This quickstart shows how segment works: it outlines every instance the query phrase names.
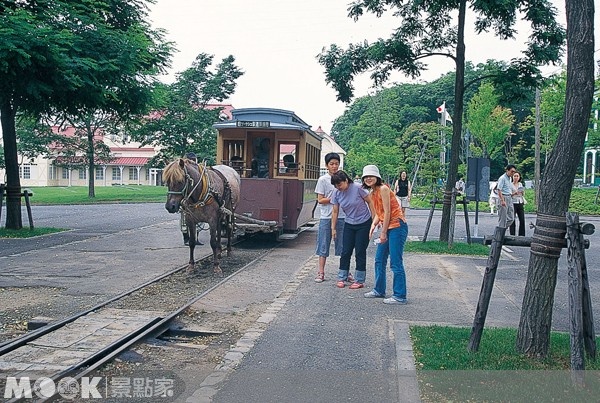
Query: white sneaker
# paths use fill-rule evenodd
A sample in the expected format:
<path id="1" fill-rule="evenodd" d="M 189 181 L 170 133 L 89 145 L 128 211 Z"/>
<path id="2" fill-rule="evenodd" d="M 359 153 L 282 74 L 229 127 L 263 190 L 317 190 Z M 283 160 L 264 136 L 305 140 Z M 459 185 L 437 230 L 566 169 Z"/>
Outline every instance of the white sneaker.
<path id="1" fill-rule="evenodd" d="M 385 296 L 381 294 L 374 290 L 372 290 L 364 294 L 364 297 L 367 298 L 385 298 Z"/>
<path id="2" fill-rule="evenodd" d="M 406 305 L 407 303 L 407 299 L 399 299 L 392 296 L 392 297 L 384 299 L 383 302 L 385 304 L 393 304 Z"/>

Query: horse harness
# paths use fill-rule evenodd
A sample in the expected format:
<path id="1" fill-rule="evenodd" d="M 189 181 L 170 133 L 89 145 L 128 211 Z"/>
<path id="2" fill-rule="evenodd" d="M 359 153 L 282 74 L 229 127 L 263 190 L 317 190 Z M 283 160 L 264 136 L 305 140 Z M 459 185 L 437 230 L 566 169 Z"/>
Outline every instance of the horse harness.
<path id="1" fill-rule="evenodd" d="M 187 170 L 187 166 L 184 166 L 185 177 L 186 179 L 184 187 L 180 192 L 169 191 L 168 193 L 175 194 L 181 194 L 183 197 L 181 204 L 186 207 L 195 209 L 209 205 L 216 201 L 219 206 L 219 208 L 231 214 L 224 206 L 226 200 L 231 197 L 231 188 L 228 181 L 222 173 L 214 168 L 209 168 L 220 177 L 223 182 L 223 195 L 220 195 L 214 187 L 207 172 L 208 168 L 204 162 L 202 165 L 198 165 L 200 176 L 200 180 L 194 184 L 194 180 L 189 174 Z M 199 197 L 197 202 L 191 203 L 191 197 L 201 183 L 202 185 Z M 191 190 L 187 191 L 188 185 L 191 185 Z"/>

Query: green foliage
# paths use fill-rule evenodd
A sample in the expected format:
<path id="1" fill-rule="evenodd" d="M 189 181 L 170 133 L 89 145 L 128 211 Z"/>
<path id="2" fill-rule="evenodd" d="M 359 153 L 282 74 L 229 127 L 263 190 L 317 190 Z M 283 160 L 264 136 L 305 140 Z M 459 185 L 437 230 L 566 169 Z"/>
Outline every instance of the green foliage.
<path id="1" fill-rule="evenodd" d="M 358 144 L 348 152 L 347 157 L 346 164 L 344 169 L 352 176 L 357 174 L 360 175 L 365 165 L 374 164 L 378 166 L 383 179 L 389 183 L 395 178 L 397 170 L 397 164 L 401 157 L 400 152 L 397 146 L 382 145 L 378 139 L 366 139 L 362 144 Z"/>
<path id="2" fill-rule="evenodd" d="M 67 229 L 47 227 L 43 227 L 35 228 L 32 230 L 28 228 L 22 228 L 18 230 L 7 229 L 5 228 L 0 228 L 0 239 L 5 238 L 27 238 L 44 235 L 50 234 L 58 232 L 66 231 Z"/>
<path id="3" fill-rule="evenodd" d="M 405 130 L 402 136 L 398 141 L 398 145 L 403 157 L 398 161 L 402 161 L 411 181 L 415 178 L 413 187 L 421 185 L 434 187 L 437 186 L 437 179 L 445 177 L 446 166 L 440 163 L 440 153 L 442 150 L 441 133 L 445 131 L 446 147 L 449 143 L 450 133 L 448 127 L 444 127 L 436 123 L 428 122 L 430 123 L 413 123 Z"/>
<path id="4" fill-rule="evenodd" d="M 481 146 L 482 155 L 472 154 L 477 157 L 494 158 L 504 150 L 504 144 L 507 137 L 514 122 L 514 117 L 509 109 L 504 108 L 498 105 L 499 98 L 495 93 L 493 85 L 489 83 L 483 83 L 479 88 L 478 93 L 469 101 L 467 109 L 467 121 L 466 125 L 474 139 L 476 144 Z"/>
<path id="5" fill-rule="evenodd" d="M 540 111 L 541 117 L 541 125 L 540 129 L 541 137 L 541 148 L 547 159 L 554 146 L 562 124 L 565 106 L 566 84 L 566 70 L 559 75 L 555 76 L 548 80 L 541 93 Z"/>
<path id="6" fill-rule="evenodd" d="M 164 40 L 163 30 L 152 30 L 147 19 L 149 13 L 144 0 L 91 0 L 80 2 L 58 0 L 24 1 L 2 2 L 0 13 L 0 117 L 2 121 L 7 185 L 16 188 L 20 186 L 18 171 L 15 120 L 18 115 L 23 114 L 38 117 L 45 114 L 56 116 L 62 113 L 76 117 L 82 112 L 89 113 L 97 110 L 114 112 L 118 117 L 141 111 L 149 98 L 148 93 L 154 79 L 168 67 L 172 44 Z M 21 222 L 19 204 L 9 201 L 7 205 L 7 227 L 17 229 Z"/>
<path id="7" fill-rule="evenodd" d="M 430 241 L 425 242 L 417 241 L 406 242 L 404 251 L 410 253 L 435 254 L 467 255 L 488 256 L 490 252 L 489 247 L 481 244 L 469 244 L 462 242 L 454 242 L 452 248 L 448 248 L 448 242 Z"/>
<path id="8" fill-rule="evenodd" d="M 445 55 L 456 61 L 454 50 L 464 38 L 459 36 L 452 15 L 458 10 L 459 3 L 440 0 L 426 2 L 415 0 L 360 0 L 352 3 L 349 9 L 349 17 L 357 19 L 366 13 L 370 13 L 380 16 L 385 12 L 393 12 L 398 18 L 400 25 L 389 39 L 380 39 L 372 43 L 352 44 L 345 50 L 336 45 L 332 45 L 318 56 L 319 63 L 325 67 L 327 83 L 332 85 L 340 101 L 349 102 L 354 94 L 353 80 L 355 76 L 366 71 L 371 71 L 371 78 L 377 87 L 388 79 L 392 71 L 399 71 L 412 78 L 417 78 L 426 66 L 422 59 L 435 55 Z M 518 81 L 530 85 L 540 75 L 535 65 L 550 63 L 559 59 L 565 36 L 565 32 L 555 19 L 556 11 L 549 3 L 530 0 L 526 2 L 505 4 L 474 1 L 469 1 L 468 9 L 474 16 L 475 24 L 474 28 L 477 33 L 492 31 L 502 40 L 513 38 L 515 33 L 516 12 L 523 11 L 523 19 L 531 23 L 532 29 L 528 44 L 522 58 L 513 60 L 504 71 L 505 79 L 498 82 L 511 84 L 513 89 Z"/>
<path id="9" fill-rule="evenodd" d="M 167 86 L 160 85 L 155 88 L 154 105 L 157 111 L 150 115 L 141 117 L 130 125 L 129 129 L 133 138 L 145 145 L 161 147 L 159 153 L 151 163 L 155 166 L 162 166 L 175 157 L 183 156 L 186 152 L 193 151 L 201 158 L 213 164 L 216 151 L 216 131 L 211 127 L 219 118 L 220 109 L 209 109 L 205 107 L 212 101 L 221 102 L 235 92 L 236 81 L 243 73 L 235 64 L 235 60 L 232 55 L 224 58 L 213 71 L 209 70 L 213 61 L 213 56 L 201 53 L 196 58 L 191 67 L 178 75 L 174 83 Z"/>
<path id="10" fill-rule="evenodd" d="M 593 376 L 593 371 L 586 375 L 586 387 L 581 387 L 573 383 L 571 378 L 570 359 L 569 334 L 554 332 L 550 334 L 551 348 L 549 356 L 543 360 L 526 356 L 517 352 L 515 347 L 516 329 L 486 327 L 477 352 L 469 352 L 467 348 L 472 328 L 435 326 L 411 326 L 410 331 L 419 382 L 421 386 L 421 396 L 424 401 L 455 401 L 464 402 L 487 401 L 593 401 L 598 388 L 598 378 Z M 600 362 L 596 360 L 586 360 L 586 369 L 592 371 L 600 370 Z"/>

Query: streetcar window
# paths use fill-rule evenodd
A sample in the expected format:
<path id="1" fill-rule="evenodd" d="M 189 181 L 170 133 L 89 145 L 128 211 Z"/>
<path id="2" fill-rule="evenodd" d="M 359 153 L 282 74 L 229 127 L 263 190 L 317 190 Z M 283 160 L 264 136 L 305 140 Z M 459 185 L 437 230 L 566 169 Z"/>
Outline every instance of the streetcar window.
<path id="1" fill-rule="evenodd" d="M 298 167 L 299 167 L 297 159 L 298 154 L 297 151 L 300 145 L 296 142 L 279 142 L 278 156 L 279 154 L 278 162 L 279 174 L 289 176 L 298 176 Z"/>

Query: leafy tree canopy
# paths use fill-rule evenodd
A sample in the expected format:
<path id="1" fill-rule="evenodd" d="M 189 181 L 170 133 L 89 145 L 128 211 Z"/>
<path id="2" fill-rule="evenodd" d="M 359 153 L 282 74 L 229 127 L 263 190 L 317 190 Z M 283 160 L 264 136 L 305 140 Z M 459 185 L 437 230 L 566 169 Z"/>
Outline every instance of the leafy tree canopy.
<path id="1" fill-rule="evenodd" d="M 220 109 L 208 108 L 210 102 L 221 102 L 234 93 L 237 79 L 244 73 L 235 65 L 235 60 L 232 55 L 225 58 L 211 70 L 214 56 L 201 53 L 197 57 L 190 68 L 177 75 L 176 81 L 170 85 L 159 85 L 155 87 L 155 97 L 153 102 L 154 112 L 139 119 L 132 124 L 131 131 L 133 138 L 145 145 L 159 146 L 160 150 L 152 164 L 162 166 L 175 157 L 179 157 L 190 151 L 214 164 L 216 150 L 216 133 L 212 126 L 219 118 Z"/>
<path id="2" fill-rule="evenodd" d="M 354 94 L 353 80 L 356 75 L 371 70 L 371 78 L 376 85 L 381 85 L 388 80 L 392 71 L 400 71 L 412 78 L 417 78 L 426 67 L 423 59 L 430 56 L 445 56 L 455 60 L 454 49 L 460 44 L 459 31 L 464 28 L 450 16 L 468 3 L 469 11 L 475 15 L 475 30 L 477 34 L 491 31 L 502 40 L 514 38 L 517 16 L 531 23 L 532 29 L 526 49 L 521 58 L 515 59 L 505 68 L 503 77 L 497 77 L 497 83 L 505 94 L 514 89 L 517 82 L 533 87 L 540 74 L 537 65 L 551 63 L 559 59 L 566 32 L 555 20 L 556 10 L 547 0 L 528 0 L 520 2 L 503 3 L 484 1 L 453 1 L 441 0 L 424 2 L 417 0 L 356 0 L 349 6 L 349 17 L 357 19 L 367 12 L 380 16 L 387 11 L 393 11 L 400 24 L 389 39 L 380 39 L 372 43 L 352 44 L 345 50 L 334 44 L 317 57 L 326 70 L 326 81 L 336 89 L 339 101 L 349 102 Z"/>
<path id="3" fill-rule="evenodd" d="M 467 115 L 467 126 L 476 142 L 481 146 L 482 154 L 474 156 L 495 157 L 504 151 L 504 144 L 511 129 L 514 122 L 514 117 L 509 109 L 502 107 L 498 105 L 499 98 L 495 93 L 492 83 L 483 83 L 479 88 L 478 93 L 472 98 L 468 104 Z"/>
<path id="4" fill-rule="evenodd" d="M 94 0 L 78 1 L 54 0 L 0 1 L 0 118 L 2 126 L 8 190 L 6 228 L 21 229 L 20 198 L 12 196 L 20 193 L 20 182 L 18 171 L 16 131 L 16 118 L 21 114 L 36 117 L 45 114 L 55 115 L 61 113 L 78 116 L 99 110 L 112 112 L 122 117 L 141 110 L 148 99 L 148 90 L 156 76 L 168 67 L 172 45 L 164 39 L 164 31 L 151 29 L 148 19 L 147 0 Z"/>

